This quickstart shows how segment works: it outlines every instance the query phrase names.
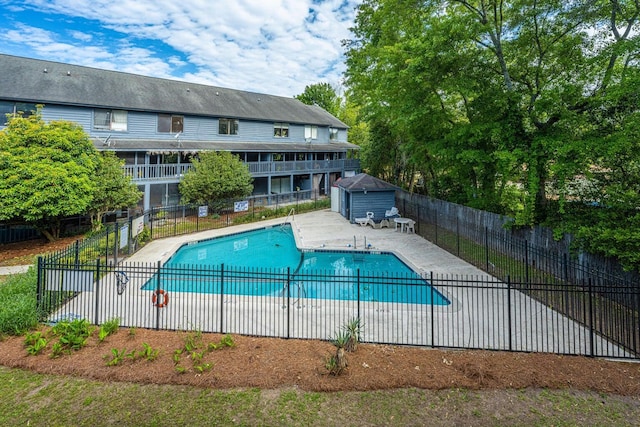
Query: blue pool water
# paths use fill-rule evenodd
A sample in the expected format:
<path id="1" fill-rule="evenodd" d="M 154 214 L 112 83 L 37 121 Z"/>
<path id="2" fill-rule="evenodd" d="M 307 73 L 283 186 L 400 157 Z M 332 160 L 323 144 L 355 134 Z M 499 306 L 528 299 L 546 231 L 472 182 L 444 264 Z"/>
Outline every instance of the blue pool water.
<path id="1" fill-rule="evenodd" d="M 381 253 L 346 251 L 300 251 L 296 246 L 291 228 L 289 224 L 185 244 L 164 264 L 161 285 L 166 291 L 219 293 L 221 289 L 220 278 L 214 274 L 192 274 L 190 267 L 180 271 L 181 266 L 224 266 L 227 271 L 240 269 L 242 279 L 236 279 L 227 272 L 224 288 L 224 293 L 258 296 L 282 296 L 330 299 L 445 305 L 450 303 L 447 299 L 392 253 Z M 157 275 L 142 288 L 153 291 L 157 286 Z M 288 271 L 291 275 L 290 281 L 282 280 Z"/>

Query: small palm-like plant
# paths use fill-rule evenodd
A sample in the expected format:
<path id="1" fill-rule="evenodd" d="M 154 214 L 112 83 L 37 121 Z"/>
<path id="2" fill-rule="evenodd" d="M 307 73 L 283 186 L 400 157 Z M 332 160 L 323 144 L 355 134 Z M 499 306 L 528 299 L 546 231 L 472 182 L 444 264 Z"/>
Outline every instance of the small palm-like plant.
<path id="1" fill-rule="evenodd" d="M 326 367 L 331 375 L 340 375 L 346 368 L 348 364 L 345 352 L 345 347 L 349 341 L 349 334 L 345 331 L 339 331 L 333 341 L 333 343 L 337 348 L 335 356 L 332 356 L 327 360 Z"/>
<path id="2" fill-rule="evenodd" d="M 353 318 L 343 327 L 344 331 L 348 336 L 347 341 L 345 345 L 345 351 L 350 352 L 355 352 L 360 341 L 360 338 L 363 326 L 359 318 Z"/>

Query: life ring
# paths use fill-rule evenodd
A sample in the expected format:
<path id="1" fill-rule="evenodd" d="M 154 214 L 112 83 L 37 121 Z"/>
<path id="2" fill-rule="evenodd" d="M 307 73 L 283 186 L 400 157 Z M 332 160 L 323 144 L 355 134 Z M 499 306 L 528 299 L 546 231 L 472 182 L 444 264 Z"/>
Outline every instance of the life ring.
<path id="1" fill-rule="evenodd" d="M 165 307 L 168 305 L 169 299 L 169 294 L 164 291 L 165 290 L 160 289 L 159 290 L 155 290 L 152 296 L 152 301 L 153 305 L 159 308 Z M 161 294 L 162 298 L 160 300 L 159 297 Z"/>

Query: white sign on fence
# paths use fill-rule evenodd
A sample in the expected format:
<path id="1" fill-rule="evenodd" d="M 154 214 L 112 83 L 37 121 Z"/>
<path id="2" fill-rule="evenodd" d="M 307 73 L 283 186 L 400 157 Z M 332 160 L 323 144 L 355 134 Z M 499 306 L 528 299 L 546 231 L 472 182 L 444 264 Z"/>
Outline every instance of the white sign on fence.
<path id="1" fill-rule="evenodd" d="M 129 225 L 125 223 L 120 229 L 120 243 L 119 248 L 121 249 L 127 246 L 128 244 Z"/>
<path id="2" fill-rule="evenodd" d="M 249 202 L 245 200 L 245 201 L 234 202 L 234 212 L 237 212 L 248 211 L 249 207 Z"/>
<path id="3" fill-rule="evenodd" d="M 94 271 L 72 270 L 51 269 L 46 271 L 46 289 L 50 291 L 71 291 L 75 292 L 88 291 L 92 291 L 94 283 Z"/>
<path id="4" fill-rule="evenodd" d="M 208 206 L 204 205 L 206 206 L 199 206 L 198 211 L 198 217 L 203 218 L 201 217 L 206 217 L 208 214 Z"/>
<path id="5" fill-rule="evenodd" d="M 140 216 L 132 221 L 132 237 L 135 237 L 143 231 L 144 227 L 144 216 Z"/>

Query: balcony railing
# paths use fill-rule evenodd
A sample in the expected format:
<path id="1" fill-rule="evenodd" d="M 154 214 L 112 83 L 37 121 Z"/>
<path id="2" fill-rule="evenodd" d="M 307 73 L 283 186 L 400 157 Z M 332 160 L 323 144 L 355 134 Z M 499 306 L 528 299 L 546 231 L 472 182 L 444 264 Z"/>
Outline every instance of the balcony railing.
<path id="1" fill-rule="evenodd" d="M 299 174 L 307 173 L 334 172 L 346 170 L 359 170 L 360 164 L 358 159 L 342 159 L 340 160 L 293 161 L 265 162 L 249 162 L 245 163 L 248 167 L 251 174 L 255 177 L 292 173 Z M 154 180 L 170 180 L 174 179 L 177 181 L 194 165 L 188 164 L 135 165 L 128 165 L 124 166 L 125 173 L 132 178 L 135 182 Z"/>

